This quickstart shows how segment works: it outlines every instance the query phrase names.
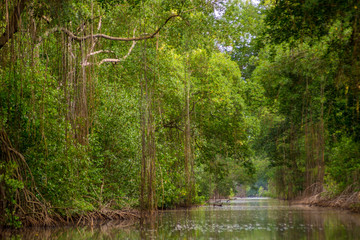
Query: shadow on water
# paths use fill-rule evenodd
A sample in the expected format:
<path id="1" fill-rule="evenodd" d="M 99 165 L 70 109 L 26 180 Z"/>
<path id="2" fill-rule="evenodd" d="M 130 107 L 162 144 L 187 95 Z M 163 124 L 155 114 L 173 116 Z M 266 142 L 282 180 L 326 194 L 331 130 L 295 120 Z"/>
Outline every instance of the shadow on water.
<path id="1" fill-rule="evenodd" d="M 191 209 L 173 210 L 166 210 L 152 215 L 141 224 L 138 222 L 132 225 L 126 226 L 119 222 L 111 222 L 95 227 L 73 227 L 38 229 L 29 229 L 13 234 L 3 232 L 0 236 L 3 239 L 73 239 L 321 239 L 360 239 L 360 215 L 336 210 L 296 205 L 291 205 L 287 202 L 271 199 L 251 198 L 234 200 L 219 207 L 211 205 Z"/>

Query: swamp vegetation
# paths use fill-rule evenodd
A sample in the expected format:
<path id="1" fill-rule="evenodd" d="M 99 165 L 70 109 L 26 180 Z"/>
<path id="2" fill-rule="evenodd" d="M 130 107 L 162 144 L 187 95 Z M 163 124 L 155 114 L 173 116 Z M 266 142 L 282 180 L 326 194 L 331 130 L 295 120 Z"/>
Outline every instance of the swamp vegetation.
<path id="1" fill-rule="evenodd" d="M 334 205 L 360 210 L 360 33 L 360 2 L 332 0 L 267 0 L 256 2 L 241 0 L 222 1 L 194 0 L 62 0 L 0 0 L 0 225 L 12 227 L 91 223 L 95 220 L 139 218 L 138 213 L 201 204 L 214 197 L 232 197 L 236 195 L 270 196 L 289 200 L 309 196 L 313 203 L 335 200 Z"/>

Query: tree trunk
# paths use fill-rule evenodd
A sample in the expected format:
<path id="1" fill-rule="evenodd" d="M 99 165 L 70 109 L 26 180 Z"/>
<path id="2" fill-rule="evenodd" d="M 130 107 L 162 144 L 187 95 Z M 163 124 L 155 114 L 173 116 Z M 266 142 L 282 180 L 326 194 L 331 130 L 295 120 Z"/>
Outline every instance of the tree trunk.
<path id="1" fill-rule="evenodd" d="M 27 0 L 20 0 L 16 6 L 15 6 L 12 14 L 9 20 L 8 22 L 7 20 L 7 25 L 5 29 L 5 32 L 1 35 L 0 40 L 0 49 L 5 46 L 5 45 L 13 36 L 18 30 L 19 26 L 20 17 L 26 5 Z M 8 18 L 8 13 L 5 15 L 7 15 L 6 18 Z M 8 6 L 8 4 L 7 0 L 6 3 Z M 7 5 L 7 9 L 8 9 L 8 7 Z"/>
<path id="2" fill-rule="evenodd" d="M 187 73 L 188 63 L 188 58 L 189 56 L 186 57 L 185 68 L 185 77 L 184 86 L 185 108 L 185 120 L 184 143 L 184 164 L 185 170 L 186 186 L 187 192 L 186 205 L 190 206 L 193 200 L 194 191 L 193 186 L 194 185 L 193 180 L 192 171 L 193 173 L 193 162 L 191 150 L 191 130 L 190 107 L 190 78 Z"/>
<path id="3" fill-rule="evenodd" d="M 155 181 L 156 183 L 155 174 L 156 149 L 155 136 L 155 124 L 153 115 L 152 110 L 153 96 L 151 87 L 148 81 L 147 72 L 146 45 L 146 41 L 144 41 L 143 56 L 144 72 L 142 80 L 140 84 L 141 86 L 141 132 L 142 130 L 141 139 L 142 150 L 141 167 L 141 176 L 140 199 L 140 206 L 142 211 L 147 211 L 152 212 L 156 210 L 157 204 L 155 190 Z"/>

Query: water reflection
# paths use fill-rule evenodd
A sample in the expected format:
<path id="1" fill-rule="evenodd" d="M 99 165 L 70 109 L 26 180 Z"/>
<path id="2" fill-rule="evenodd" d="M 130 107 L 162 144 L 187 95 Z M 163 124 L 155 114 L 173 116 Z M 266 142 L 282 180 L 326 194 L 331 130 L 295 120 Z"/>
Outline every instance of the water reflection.
<path id="1" fill-rule="evenodd" d="M 286 202 L 272 199 L 239 199 L 219 207 L 208 206 L 184 210 L 173 210 L 163 211 L 147 219 L 143 224 L 139 223 L 128 227 L 124 227 L 115 223 L 108 223 L 95 228 L 72 228 L 34 229 L 29 232 L 22 232 L 12 236 L 13 239 L 128 239 L 321 239 L 360 239 L 360 215 L 347 213 L 343 211 L 295 205 L 290 205 Z"/>

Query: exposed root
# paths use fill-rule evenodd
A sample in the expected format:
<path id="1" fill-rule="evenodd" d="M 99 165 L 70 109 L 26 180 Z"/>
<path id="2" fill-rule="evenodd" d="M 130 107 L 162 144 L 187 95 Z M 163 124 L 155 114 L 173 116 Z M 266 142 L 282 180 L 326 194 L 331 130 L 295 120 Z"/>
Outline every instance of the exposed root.
<path id="1" fill-rule="evenodd" d="M 326 192 L 319 193 L 308 197 L 304 197 L 300 199 L 292 201 L 294 202 L 292 203 L 310 205 L 324 207 L 328 207 L 344 209 L 354 212 L 360 213 L 360 191 L 354 191 L 353 186 L 349 186 L 339 195 L 335 197 L 330 197 L 328 193 Z"/>
<path id="2" fill-rule="evenodd" d="M 76 215 L 71 217 L 71 221 L 67 221 L 68 224 L 59 224 L 62 225 L 70 225 L 83 226 L 87 225 L 92 226 L 98 226 L 106 224 L 109 224 L 109 222 L 115 222 L 118 226 L 120 221 L 122 226 L 126 226 L 134 224 L 138 220 L 141 218 L 138 212 L 131 210 L 116 210 L 105 208 L 103 209 L 95 211 L 85 213 L 80 215 Z"/>
<path id="3" fill-rule="evenodd" d="M 303 195 L 304 196 L 310 196 L 317 195 L 317 194 L 322 192 L 323 190 L 323 184 L 319 182 L 316 182 L 312 184 L 304 190 Z"/>
<path id="4" fill-rule="evenodd" d="M 98 210 L 76 215 L 71 214 L 69 209 L 65 209 L 65 216 L 59 215 L 56 210 L 42 196 L 35 186 L 35 182 L 31 171 L 23 155 L 16 150 L 12 145 L 5 131 L 0 128 L 0 143 L 1 149 L 0 156 L 6 163 L 0 166 L 0 174 L 4 176 L 9 176 L 24 186 L 16 188 L 12 186 L 8 186 L 4 180 L 0 181 L 0 225 L 6 225 L 7 220 L 6 211 L 11 211 L 10 215 L 16 215 L 25 227 L 32 226 L 48 226 L 71 225 L 97 225 L 102 222 L 106 222 L 114 220 L 118 221 L 121 220 L 130 223 L 140 218 L 140 216 L 137 212 L 128 210 L 115 210 L 105 207 Z M 15 166 L 10 170 L 6 167 L 11 165 Z"/>
<path id="5" fill-rule="evenodd" d="M 22 222 L 32 224 L 43 223 L 51 226 L 54 220 L 49 216 L 48 211 L 49 205 L 38 191 L 35 185 L 35 182 L 31 171 L 23 155 L 16 150 L 12 145 L 5 131 L 1 129 L 0 134 L 1 158 L 5 163 L 0 169 L 0 174 L 10 177 L 14 180 L 22 184 L 24 186 L 16 188 L 12 186 L 8 186 L 5 181 L 0 182 L 1 193 L 0 194 L 2 201 L 0 208 L 0 214 L 1 212 L 0 221 L 4 224 L 6 221 L 6 211 L 11 211 L 11 214 L 17 214 Z M 15 166 L 9 170 L 7 166 Z"/>

